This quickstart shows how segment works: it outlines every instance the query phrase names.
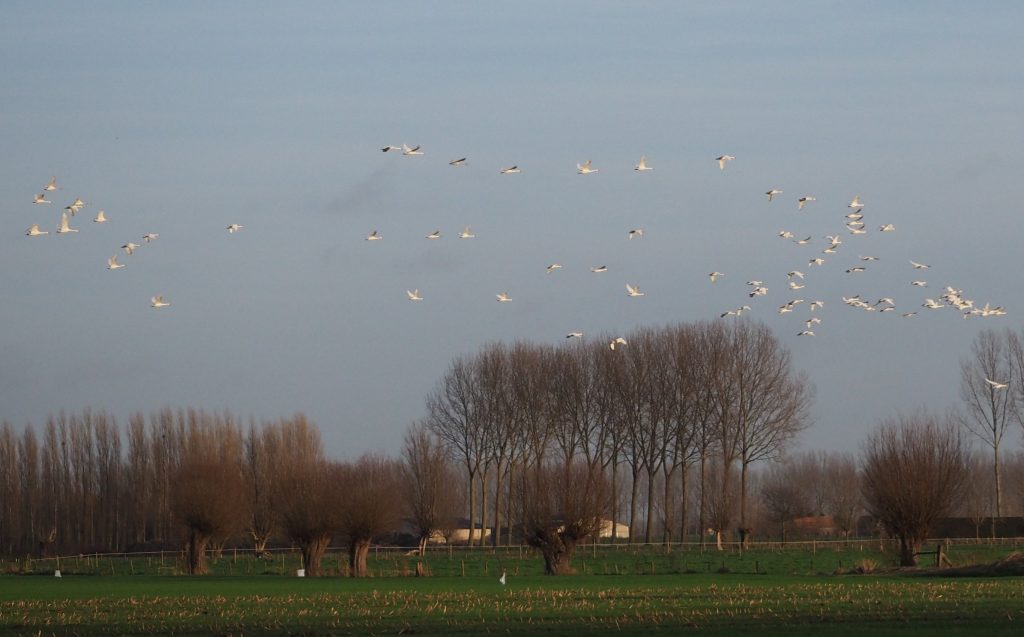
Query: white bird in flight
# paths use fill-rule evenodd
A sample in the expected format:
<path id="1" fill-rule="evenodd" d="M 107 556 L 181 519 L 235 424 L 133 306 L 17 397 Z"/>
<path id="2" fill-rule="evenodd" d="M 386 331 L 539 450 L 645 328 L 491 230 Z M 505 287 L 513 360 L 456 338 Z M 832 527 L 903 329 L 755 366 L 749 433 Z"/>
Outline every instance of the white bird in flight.
<path id="1" fill-rule="evenodd" d="M 402 147 L 403 153 L 401 153 L 405 156 L 423 155 L 424 154 L 419 145 L 411 148 L 404 143 Z"/>
<path id="2" fill-rule="evenodd" d="M 50 180 L 46 186 L 44 186 L 43 191 L 54 191 L 58 189 L 56 182 L 56 178 L 54 175 Z"/>
<path id="3" fill-rule="evenodd" d="M 244 225 L 235 223 L 233 223 L 226 227 L 227 231 L 232 234 L 237 232 L 243 228 L 244 228 Z"/>
<path id="4" fill-rule="evenodd" d="M 498 302 L 507 302 L 511 301 L 511 297 L 509 296 L 507 292 L 502 292 L 496 295 L 496 297 Z"/>
<path id="5" fill-rule="evenodd" d="M 33 204 L 48 204 L 53 202 L 45 199 L 45 194 L 39 194 L 34 196 Z"/>
<path id="6" fill-rule="evenodd" d="M 97 215 L 93 221 L 97 223 L 103 223 L 108 221 L 107 216 L 106 218 L 104 210 L 99 210 Z"/>
<path id="7" fill-rule="evenodd" d="M 513 165 L 513 166 L 501 169 L 500 174 L 516 174 L 521 172 L 517 165 Z"/>
<path id="8" fill-rule="evenodd" d="M 437 230 L 427 235 L 426 236 L 427 239 L 431 239 L 432 240 L 440 238 L 441 234 L 439 230 Z"/>
<path id="9" fill-rule="evenodd" d="M 121 246 L 126 252 L 129 256 L 133 254 L 135 250 L 140 246 L 131 242 L 129 242 Z"/>
<path id="10" fill-rule="evenodd" d="M 636 228 L 629 230 L 627 238 L 632 239 L 636 237 L 642 238 L 644 234 L 644 230 L 641 228 Z"/>
<path id="11" fill-rule="evenodd" d="M 910 264 L 912 265 L 914 269 L 926 269 L 930 268 L 930 265 L 926 264 L 919 263 L 912 260 L 909 260 Z"/>
<path id="12" fill-rule="evenodd" d="M 422 301 L 423 297 L 420 294 L 418 289 L 410 291 L 408 289 L 406 293 L 410 301 Z"/>
<path id="13" fill-rule="evenodd" d="M 773 188 L 765 193 L 767 196 L 769 201 L 772 201 L 774 196 L 778 195 L 783 193 L 783 191 L 775 188 Z"/>
<path id="14" fill-rule="evenodd" d="M 171 304 L 165 301 L 162 295 L 158 295 L 151 298 L 151 306 L 154 308 L 158 308 L 167 307 Z"/>
<path id="15" fill-rule="evenodd" d="M 794 236 L 792 232 L 785 230 L 783 230 L 778 233 L 779 237 L 787 239 L 792 239 Z"/>
<path id="16" fill-rule="evenodd" d="M 74 233 L 79 232 L 79 229 L 70 228 L 67 213 L 62 213 L 61 222 L 57 230 L 57 234 Z"/>
<path id="17" fill-rule="evenodd" d="M 467 157 L 456 159 L 449 162 L 449 165 L 454 166 L 462 166 L 467 165 Z"/>
<path id="18" fill-rule="evenodd" d="M 149 243 L 156 239 L 159 235 L 156 233 L 147 233 L 142 237 L 146 243 Z"/>
<path id="19" fill-rule="evenodd" d="M 591 272 L 596 273 L 602 273 L 607 271 L 607 266 L 603 265 L 599 265 L 601 266 L 595 266 L 591 268 Z"/>
<path id="20" fill-rule="evenodd" d="M 589 174 L 599 172 L 599 169 L 592 168 L 592 160 L 588 160 L 582 164 L 577 164 L 578 174 Z"/>
<path id="21" fill-rule="evenodd" d="M 927 287 L 927 282 L 922 280 L 915 280 L 911 282 L 912 287 L 913 286 L 922 287 Z"/>
<path id="22" fill-rule="evenodd" d="M 125 264 L 118 263 L 116 254 L 107 260 L 108 265 L 106 269 L 113 270 L 119 269 L 125 267 Z"/>
<path id="23" fill-rule="evenodd" d="M 859 210 L 865 206 L 860 200 L 860 196 L 856 195 L 847 206 L 855 210 Z"/>
<path id="24" fill-rule="evenodd" d="M 984 381 L 994 388 L 995 390 L 1008 388 L 1009 384 L 1007 383 L 1003 383 L 992 380 L 986 377 Z"/>
<path id="25" fill-rule="evenodd" d="M 32 237 L 47 235 L 49 231 L 41 231 L 38 224 L 32 224 L 32 226 L 26 231 L 26 235 Z"/>
<path id="26" fill-rule="evenodd" d="M 718 277 L 721 277 L 726 275 L 722 272 L 714 271 L 710 273 L 709 272 L 709 277 L 712 283 L 716 282 Z"/>
<path id="27" fill-rule="evenodd" d="M 460 234 L 458 235 L 460 239 L 470 239 L 475 238 L 475 234 L 472 233 L 470 226 L 466 226 Z"/>
<path id="28" fill-rule="evenodd" d="M 373 230 L 364 240 L 371 241 L 382 240 L 382 235 L 379 234 L 377 230 Z"/>
<path id="29" fill-rule="evenodd" d="M 649 171 L 654 169 L 648 166 L 646 162 L 646 157 L 642 155 L 638 163 L 634 168 L 635 171 Z"/>
<path id="30" fill-rule="evenodd" d="M 582 338 L 584 334 L 582 333 L 584 332 L 571 332 L 566 335 L 567 340 L 568 339 L 575 338 Z"/>
<path id="31" fill-rule="evenodd" d="M 737 316 L 741 315 L 745 311 L 750 311 L 751 307 L 750 305 L 742 305 L 742 306 L 722 312 L 719 316 L 720 318 L 724 318 L 727 316 Z"/>
<path id="32" fill-rule="evenodd" d="M 820 257 L 815 257 L 817 258 L 814 258 L 809 261 L 809 265 L 814 266 L 819 266 L 825 263 L 825 259 L 824 259 Z"/>
<path id="33" fill-rule="evenodd" d="M 726 166 L 727 162 L 731 161 L 735 159 L 735 157 L 730 155 L 725 154 L 716 158 L 716 160 L 719 164 L 720 170 L 724 170 Z"/>
<path id="34" fill-rule="evenodd" d="M 402 148 L 397 146 L 392 145 L 388 145 L 380 149 L 384 152 L 388 152 L 394 150 L 402 150 Z"/>
<path id="35" fill-rule="evenodd" d="M 798 210 L 802 210 L 808 202 L 812 201 L 816 201 L 816 198 L 808 195 L 809 196 L 804 196 L 798 199 Z"/>
<path id="36" fill-rule="evenodd" d="M 638 286 L 634 286 L 626 283 L 627 294 L 631 297 L 638 297 L 645 296 L 645 293 L 641 292 Z"/>
<path id="37" fill-rule="evenodd" d="M 546 268 L 546 274 L 550 274 L 559 269 L 562 269 L 562 265 L 558 263 L 551 263 Z"/>
<path id="38" fill-rule="evenodd" d="M 895 227 L 893 224 L 889 223 L 881 226 L 880 225 L 879 231 L 884 232 L 891 232 L 895 231 Z"/>
<path id="39" fill-rule="evenodd" d="M 609 347 L 611 350 L 615 350 L 617 345 L 628 345 L 627 341 L 622 337 L 617 337 L 609 343 Z"/>

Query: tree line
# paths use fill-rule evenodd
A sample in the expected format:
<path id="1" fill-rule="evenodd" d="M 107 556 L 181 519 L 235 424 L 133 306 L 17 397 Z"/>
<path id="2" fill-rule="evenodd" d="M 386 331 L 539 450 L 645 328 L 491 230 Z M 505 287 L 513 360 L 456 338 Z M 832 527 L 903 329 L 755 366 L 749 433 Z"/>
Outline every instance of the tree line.
<path id="1" fill-rule="evenodd" d="M 307 573 L 314 576 L 331 540 L 346 543 L 352 575 L 365 574 L 368 547 L 386 534 L 405 533 L 423 550 L 432 536 L 453 539 L 458 528 L 470 544 L 527 543 L 540 549 L 549 573 L 567 572 L 575 546 L 607 528 L 622 541 L 651 543 L 693 538 L 749 542 L 753 530 L 786 538 L 795 518 L 828 515 L 838 534 L 850 535 L 865 512 L 903 543 L 903 558 L 909 560 L 937 517 L 955 510 L 979 520 L 1021 510 L 1016 489 L 1010 507 L 1002 503 L 1001 470 L 1024 476 L 1024 457 L 998 455 L 1009 421 L 1021 422 L 1020 360 L 1015 333 L 981 332 L 970 359 L 962 363 L 965 408 L 942 419 L 923 412 L 882 422 L 859 453 L 785 453 L 806 425 L 813 391 L 804 375 L 793 369 L 789 353 L 762 323 L 743 321 L 682 324 L 633 330 L 610 347 L 611 338 L 571 341 L 559 347 L 528 342 L 494 343 L 452 361 L 428 396 L 424 417 L 409 427 L 397 458 L 372 453 L 347 463 L 326 457 L 317 427 L 300 414 L 275 421 L 243 423 L 232 415 L 185 408 L 130 416 L 124 429 L 105 411 L 51 416 L 38 433 L 30 424 L 17 434 L 9 423 L 0 424 L 0 554 L 21 555 L 184 547 L 188 572 L 204 573 L 206 555 L 230 542 L 248 543 L 260 553 L 273 541 L 299 547 Z M 997 464 L 968 449 L 968 431 L 986 441 Z M 977 375 L 1008 382 L 1008 388 L 975 385 Z M 927 512 L 907 510 L 907 502 L 927 503 Z"/>

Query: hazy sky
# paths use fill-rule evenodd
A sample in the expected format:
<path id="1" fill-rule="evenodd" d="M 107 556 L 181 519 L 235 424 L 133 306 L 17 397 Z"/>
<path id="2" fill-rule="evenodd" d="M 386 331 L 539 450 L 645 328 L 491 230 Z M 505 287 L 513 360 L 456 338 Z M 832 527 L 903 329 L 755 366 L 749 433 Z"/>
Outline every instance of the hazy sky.
<path id="1" fill-rule="evenodd" d="M 348 458 L 367 450 L 393 451 L 452 358 L 490 341 L 522 339 L 561 344 L 567 331 L 619 333 L 640 325 L 709 319 L 745 303 L 775 331 L 816 385 L 815 422 L 800 442 L 804 447 L 855 450 L 877 419 L 925 405 L 939 409 L 958 403 L 959 362 L 981 328 L 1019 327 L 1024 305 L 1021 265 L 1021 158 L 1024 154 L 1024 46 L 1018 32 L 1024 13 L 1019 3 L 677 3 L 592 1 L 492 3 L 4 3 L 0 20 L 0 419 L 41 424 L 49 413 L 103 408 L 123 419 L 132 411 L 193 406 L 267 420 L 303 411 L 321 427 L 330 454 Z M 928 311 L 918 306 L 949 284 L 968 298 L 1008 308 L 1006 317 L 963 320 L 955 310 Z M 841 296 L 894 297 L 897 312 L 869 313 L 843 306 Z M 855 194 L 861 194 L 869 235 L 851 236 L 841 223 Z M 109 273 L 105 260 L 149 231 L 161 235 Z M 55 235 L 61 209 L 77 196 L 89 203 L 72 221 L 79 234 Z M 799 337 L 811 298 L 827 302 L 814 338 Z M 806 266 L 825 246 L 825 234 L 843 234 L 844 245 L 820 269 Z M 48 206 L 30 203 L 53 174 L 61 187 Z M 423 157 L 380 153 L 382 145 L 422 144 Z M 748 279 L 764 279 L 769 296 L 748 300 Z M 806 272 L 805 290 L 788 291 L 786 271 Z M 846 274 L 862 254 L 880 257 L 862 274 Z M 784 229 L 815 240 L 802 247 L 775 236 Z M 794 297 L 809 301 L 784 317 L 775 309 Z M 579 177 L 574 165 L 589 158 L 600 173 Z M 642 153 L 655 170 L 640 175 L 631 169 Z M 724 152 L 737 156 L 723 173 L 713 159 Z M 628 299 L 624 284 L 638 284 L 647 296 Z M 162 293 L 172 306 L 155 311 L 148 302 Z M 798 212 L 795 199 L 808 193 L 818 200 Z M 412 304 L 404 291 L 418 287 L 426 300 Z M 775 186 L 785 192 L 770 204 L 762 193 Z M 714 269 L 728 275 L 712 286 L 706 275 Z M 646 229 L 643 240 L 626 239 L 634 226 Z M 25 237 L 32 222 L 51 234 Z M 924 273 L 911 269 L 909 259 L 933 265 Z M 469 165 L 452 169 L 447 161 L 465 156 Z M 477 238 L 455 238 L 469 224 Z M 90 221 L 103 208 L 110 223 Z M 497 174 L 516 163 L 522 174 Z M 384 241 L 363 240 L 375 228 Z M 551 261 L 565 268 L 548 277 Z M 229 236 L 229 222 L 246 226 Z"/>

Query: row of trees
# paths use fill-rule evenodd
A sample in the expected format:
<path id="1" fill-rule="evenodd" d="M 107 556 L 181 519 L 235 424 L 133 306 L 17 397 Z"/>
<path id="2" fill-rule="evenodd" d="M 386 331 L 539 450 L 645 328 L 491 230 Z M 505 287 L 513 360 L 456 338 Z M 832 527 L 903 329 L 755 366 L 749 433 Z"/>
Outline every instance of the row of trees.
<path id="1" fill-rule="evenodd" d="M 549 573 L 565 572 L 575 546 L 608 522 L 628 521 L 627 541 L 667 541 L 711 529 L 719 542 L 736 525 L 743 543 L 753 526 L 787 534 L 787 523 L 804 516 L 829 515 L 838 532 L 849 535 L 865 510 L 903 541 L 906 560 L 936 518 L 956 509 L 975 520 L 1021 508 L 1019 492 L 1010 507 L 1002 503 L 1001 470 L 1024 476 L 1024 456 L 1000 460 L 999 449 L 1008 421 L 1020 422 L 1021 401 L 1012 333 L 981 333 L 963 375 L 965 399 L 976 375 L 1008 386 L 984 382 L 989 409 L 968 409 L 941 422 L 925 414 L 883 423 L 859 454 L 809 453 L 784 456 L 785 448 L 805 425 L 811 390 L 802 375 L 792 371 L 788 353 L 762 324 L 742 322 L 688 324 L 636 330 L 611 349 L 601 339 L 552 347 L 529 343 L 493 344 L 454 360 L 428 398 L 426 417 L 408 428 L 399 459 L 372 454 L 344 464 L 325 457 L 317 428 L 302 417 L 244 425 L 231 415 L 182 410 L 132 415 L 123 430 L 109 414 L 91 411 L 49 418 L 40 435 L 29 425 L 18 435 L 9 424 L 0 425 L 0 553 L 96 551 L 185 546 L 189 572 L 204 572 L 207 551 L 244 538 L 260 553 L 273 540 L 300 547 L 308 574 L 314 575 L 332 538 L 348 544 L 352 574 L 365 574 L 367 550 L 374 538 L 401 530 L 417 538 L 421 551 L 433 533 L 450 535 L 468 513 L 469 542 L 482 541 L 486 527 L 494 544 L 525 541 L 542 550 Z M 966 442 L 950 422 L 977 434 L 976 424 L 993 422 L 998 415 L 994 474 L 988 461 L 968 454 Z M 978 493 L 994 488 L 994 508 L 979 507 Z M 924 512 L 908 513 L 909 503 L 926 504 Z M 772 459 L 760 472 L 754 465 Z"/>
<path id="2" fill-rule="evenodd" d="M 688 480 L 696 467 L 698 527 L 715 529 L 719 544 L 738 514 L 741 537 L 748 537 L 748 506 L 750 471 L 754 463 L 777 458 L 806 424 L 812 390 L 805 376 L 792 369 L 789 353 L 765 325 L 746 321 L 686 324 L 635 330 L 613 349 L 605 338 L 563 347 L 524 343 L 487 345 L 477 353 L 455 359 L 430 396 L 424 425 L 440 439 L 460 465 L 467 485 L 470 523 L 509 529 L 511 486 L 518 471 L 550 460 L 564 466 L 577 462 L 609 474 L 612 494 L 611 522 L 629 521 L 629 541 L 658 539 L 654 506 L 661 509 L 663 540 L 681 537 L 686 530 Z M 627 490 L 628 511 L 618 510 L 621 491 Z M 639 508 L 645 499 L 648 509 L 643 516 Z"/>

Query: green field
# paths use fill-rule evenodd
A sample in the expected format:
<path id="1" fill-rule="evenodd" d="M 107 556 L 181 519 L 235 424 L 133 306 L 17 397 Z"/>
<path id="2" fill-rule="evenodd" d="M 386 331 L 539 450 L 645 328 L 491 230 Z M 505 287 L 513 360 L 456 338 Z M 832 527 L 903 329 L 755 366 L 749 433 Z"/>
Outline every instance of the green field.
<path id="1" fill-rule="evenodd" d="M 95 574 L 124 567 L 124 559 L 85 559 L 62 562 L 63 578 L 46 575 L 9 575 L 0 577 L 0 635 L 355 635 L 378 634 L 475 635 L 488 633 L 532 635 L 620 634 L 624 635 L 694 633 L 716 636 L 754 630 L 760 635 L 976 635 L 1024 635 L 1024 578 L 953 578 L 890 572 L 868 575 L 833 574 L 840 559 L 852 566 L 855 558 L 889 560 L 888 554 L 855 550 L 731 552 L 727 554 L 602 547 L 603 551 L 578 556 L 580 575 L 553 578 L 539 575 L 538 558 L 527 551 L 520 560 L 518 549 L 432 555 L 426 560 L 434 576 L 424 578 L 393 576 L 386 571 L 407 567 L 404 554 L 381 552 L 370 566 L 380 576 L 359 580 L 338 577 L 300 578 L 243 571 L 270 567 L 268 572 L 292 566 L 288 558 L 265 561 L 226 555 L 215 563 L 213 576 Z M 952 550 L 953 558 L 992 553 L 1005 556 L 1009 549 L 978 546 Z M 169 569 L 166 555 L 160 567 L 158 558 L 147 558 L 150 569 Z M 133 558 L 136 572 L 146 571 L 146 558 Z M 497 582 L 502 567 L 510 574 L 506 587 Z M 591 561 L 584 575 L 581 567 L 585 559 Z"/>

